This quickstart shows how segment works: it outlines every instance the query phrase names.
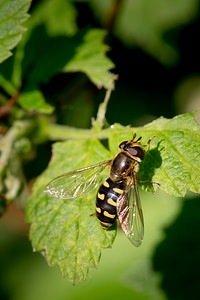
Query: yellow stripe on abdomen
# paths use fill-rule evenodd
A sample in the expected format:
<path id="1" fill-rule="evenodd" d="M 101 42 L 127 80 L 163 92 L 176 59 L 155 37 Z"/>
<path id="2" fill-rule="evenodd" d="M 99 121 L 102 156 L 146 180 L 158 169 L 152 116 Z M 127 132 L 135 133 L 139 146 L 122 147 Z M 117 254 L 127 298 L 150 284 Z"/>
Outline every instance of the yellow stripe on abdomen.
<path id="1" fill-rule="evenodd" d="M 104 200 L 105 198 L 105 194 L 102 194 L 98 193 L 98 195 L 97 195 L 100 200 Z"/>
<path id="2" fill-rule="evenodd" d="M 109 227 L 113 225 L 114 224 L 110 223 L 100 221 L 102 225 L 107 226 L 105 227 Z"/>
<path id="3" fill-rule="evenodd" d="M 106 179 L 103 183 L 103 187 L 104 186 L 108 188 L 110 187 L 110 185 L 107 181 Z"/>
<path id="4" fill-rule="evenodd" d="M 112 198 L 108 198 L 107 203 L 111 205 L 116 207 L 117 205 L 118 204 L 114 201 L 113 200 Z"/>
<path id="5" fill-rule="evenodd" d="M 124 190 L 117 188 L 113 188 L 113 191 L 119 194 L 123 194 Z"/>
<path id="6" fill-rule="evenodd" d="M 96 211 L 99 213 L 101 213 L 101 208 L 96 206 Z"/>
<path id="7" fill-rule="evenodd" d="M 108 217 L 112 219 L 113 219 L 117 216 L 115 214 L 111 214 L 106 211 L 103 212 L 104 216 Z"/>

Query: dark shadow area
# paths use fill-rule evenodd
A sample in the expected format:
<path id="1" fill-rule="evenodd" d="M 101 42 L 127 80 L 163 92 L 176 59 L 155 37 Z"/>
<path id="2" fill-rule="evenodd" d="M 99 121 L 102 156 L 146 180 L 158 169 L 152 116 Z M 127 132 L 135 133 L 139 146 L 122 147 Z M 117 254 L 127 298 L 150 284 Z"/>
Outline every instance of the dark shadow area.
<path id="1" fill-rule="evenodd" d="M 0 233 L 1 234 L 0 241 L 0 300 L 6 300 L 13 299 L 13 295 L 15 294 L 15 289 L 17 289 L 20 284 L 29 268 L 31 268 L 31 264 L 38 259 L 39 255 L 34 255 L 30 244 L 27 238 L 20 234 L 15 234 L 8 230 L 2 230 L 1 228 Z"/>
<path id="2" fill-rule="evenodd" d="M 68 62 L 74 56 L 77 43 L 82 42 L 86 30 L 82 30 L 76 35 L 72 37 L 62 36 L 49 36 L 44 25 L 39 26 L 35 27 L 31 34 L 31 36 L 24 49 L 25 54 L 22 63 L 22 72 L 23 78 L 27 78 L 27 85 L 31 87 L 31 83 L 34 83 L 34 85 L 41 82 L 46 82 L 61 70 Z"/>
<path id="3" fill-rule="evenodd" d="M 160 154 L 160 150 L 161 151 L 163 150 L 159 148 L 160 143 L 158 143 L 157 147 L 150 150 L 144 159 L 140 164 L 140 168 L 138 173 L 137 174 L 137 178 L 142 181 L 148 181 L 144 183 L 146 187 L 147 185 L 150 189 L 152 186 L 152 182 L 151 182 L 156 169 L 160 167 L 162 163 L 162 159 Z"/>
<path id="4" fill-rule="evenodd" d="M 200 197 L 193 199 L 186 199 L 183 204 L 182 210 L 180 214 L 172 225 L 164 230 L 166 237 L 157 247 L 153 256 L 153 261 L 154 269 L 162 274 L 162 280 L 161 285 L 169 299 L 174 300 L 198 299 L 200 295 L 200 241 L 199 237 L 200 223 Z"/>
<path id="5" fill-rule="evenodd" d="M 25 174 L 27 179 L 30 180 L 33 178 L 37 177 L 38 175 L 42 173 L 43 170 L 47 167 L 51 157 L 51 144 L 52 143 L 48 142 L 46 143 L 45 143 L 37 145 L 36 146 L 37 151 L 34 151 L 32 155 L 31 159 L 28 159 L 23 162 L 23 170 Z"/>

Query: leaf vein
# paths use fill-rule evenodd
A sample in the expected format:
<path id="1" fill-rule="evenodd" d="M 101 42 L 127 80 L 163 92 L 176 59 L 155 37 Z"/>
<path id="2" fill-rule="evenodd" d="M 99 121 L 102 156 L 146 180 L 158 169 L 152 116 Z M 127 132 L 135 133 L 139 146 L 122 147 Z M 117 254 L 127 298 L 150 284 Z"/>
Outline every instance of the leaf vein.
<path id="1" fill-rule="evenodd" d="M 55 255 L 54 255 L 56 251 L 59 247 L 62 241 L 63 237 L 63 233 L 70 227 L 74 220 L 75 218 L 76 220 L 77 215 L 73 215 L 67 222 L 67 226 L 63 226 L 62 231 L 61 229 L 60 235 L 57 240 L 56 245 L 55 244 L 53 252 L 51 256 L 51 261 L 53 261 L 53 259 Z M 65 258 L 66 260 L 66 255 Z"/>
<path id="2" fill-rule="evenodd" d="M 199 168 L 198 170 L 193 164 L 189 163 L 188 164 L 188 160 L 184 158 L 184 157 L 181 153 L 177 148 L 174 143 L 171 142 L 170 139 L 167 139 L 168 145 L 169 143 L 171 147 L 177 155 L 182 163 L 187 167 L 187 169 L 191 170 L 191 168 L 196 172 L 200 174 Z M 195 188 L 194 184 L 192 183 L 194 182 L 191 182 L 193 186 L 193 188 Z M 163 135 L 164 137 L 164 134 Z"/>
<path id="3" fill-rule="evenodd" d="M 180 191 L 180 189 L 178 189 L 173 180 L 172 178 L 171 180 L 171 178 L 168 174 L 165 169 L 161 168 L 163 167 L 161 166 L 159 167 L 164 176 L 165 176 L 177 192 L 178 194 L 182 193 Z M 150 158 L 151 156 L 152 161 L 154 161 L 154 163 L 158 163 L 157 162 L 151 154 L 149 153 Z"/>
<path id="4" fill-rule="evenodd" d="M 52 216 L 49 221 L 46 225 L 43 232 L 39 238 L 37 242 L 38 246 L 39 245 L 42 239 L 45 235 L 46 234 L 50 224 L 52 223 L 56 216 L 60 211 L 60 210 L 62 207 L 64 203 L 64 200 L 60 205 L 59 207 Z"/>

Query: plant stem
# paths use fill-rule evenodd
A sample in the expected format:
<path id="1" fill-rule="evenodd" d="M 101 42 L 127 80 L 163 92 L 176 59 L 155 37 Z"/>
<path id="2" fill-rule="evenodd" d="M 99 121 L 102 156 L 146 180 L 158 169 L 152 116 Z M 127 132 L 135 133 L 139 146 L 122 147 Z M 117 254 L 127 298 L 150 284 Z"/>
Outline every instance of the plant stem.
<path id="1" fill-rule="evenodd" d="M 105 120 L 105 116 L 107 108 L 108 103 L 111 95 L 111 93 L 114 88 L 114 82 L 117 78 L 117 76 L 114 76 L 110 83 L 110 86 L 106 92 L 106 94 L 104 100 L 99 106 L 98 112 L 97 113 L 97 117 L 95 121 L 93 118 L 92 123 L 92 125 L 94 132 L 99 132 L 103 127 Z"/>
<path id="2" fill-rule="evenodd" d="M 17 91 L 17 90 L 12 84 L 11 82 L 10 84 L 10 81 L 6 79 L 0 74 L 0 84 L 1 86 L 6 92 L 7 93 L 10 95 L 14 95 Z"/>
<path id="3" fill-rule="evenodd" d="M 103 23 L 104 27 L 108 30 L 109 33 L 112 32 L 115 24 L 118 13 L 122 4 L 123 0 L 116 0 L 112 2 L 109 8 L 107 13 L 104 18 Z"/>
<path id="4" fill-rule="evenodd" d="M 29 135 L 28 134 L 33 126 L 32 122 L 26 121 L 16 121 L 10 130 L 1 138 L 0 143 L 0 176 L 3 173 L 7 165 L 10 158 L 11 158 L 11 154 L 13 143 L 22 136 L 27 135 Z"/>
<path id="5" fill-rule="evenodd" d="M 109 138 L 109 135 L 114 133 L 115 131 L 116 130 L 111 127 L 104 129 L 102 129 L 98 131 L 94 131 L 93 129 L 82 129 L 73 127 L 63 126 L 65 125 L 50 124 L 50 125 L 44 128 L 44 132 L 43 132 L 48 140 L 56 141 L 57 140 L 79 139 L 87 139 L 96 138 L 102 140 L 100 139 L 105 139 Z M 124 132 L 129 132 L 131 128 L 127 127 L 124 127 Z"/>
<path id="6" fill-rule="evenodd" d="M 5 105 L 0 108 L 0 118 L 1 118 L 8 114 L 13 105 L 15 104 L 19 97 L 21 93 L 21 91 L 17 91 L 10 99 Z"/>

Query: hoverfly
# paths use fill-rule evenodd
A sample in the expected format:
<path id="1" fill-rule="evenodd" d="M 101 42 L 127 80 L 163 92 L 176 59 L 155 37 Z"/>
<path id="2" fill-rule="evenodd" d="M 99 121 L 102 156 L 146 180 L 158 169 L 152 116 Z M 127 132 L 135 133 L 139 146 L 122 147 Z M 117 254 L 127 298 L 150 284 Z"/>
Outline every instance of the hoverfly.
<path id="1" fill-rule="evenodd" d="M 141 145 L 139 141 L 141 137 L 136 140 L 136 133 L 131 140 L 122 142 L 119 146 L 119 151 L 113 159 L 98 163 L 98 164 L 81 169 L 76 170 L 71 172 L 65 173 L 49 182 L 45 189 L 45 193 L 52 197 L 64 199 L 76 198 L 82 196 L 97 187 L 100 173 L 108 166 L 110 167 L 110 176 L 100 185 L 96 198 L 96 216 L 104 230 L 110 228 L 114 223 L 116 218 L 118 218 L 122 229 L 129 240 L 136 246 L 140 246 L 143 240 L 144 228 L 143 214 L 140 200 L 137 188 L 137 181 L 136 174 L 139 169 L 139 164 L 144 158 L 146 153 L 144 149 L 145 146 L 149 145 L 153 137 L 148 141 L 146 145 Z"/>

